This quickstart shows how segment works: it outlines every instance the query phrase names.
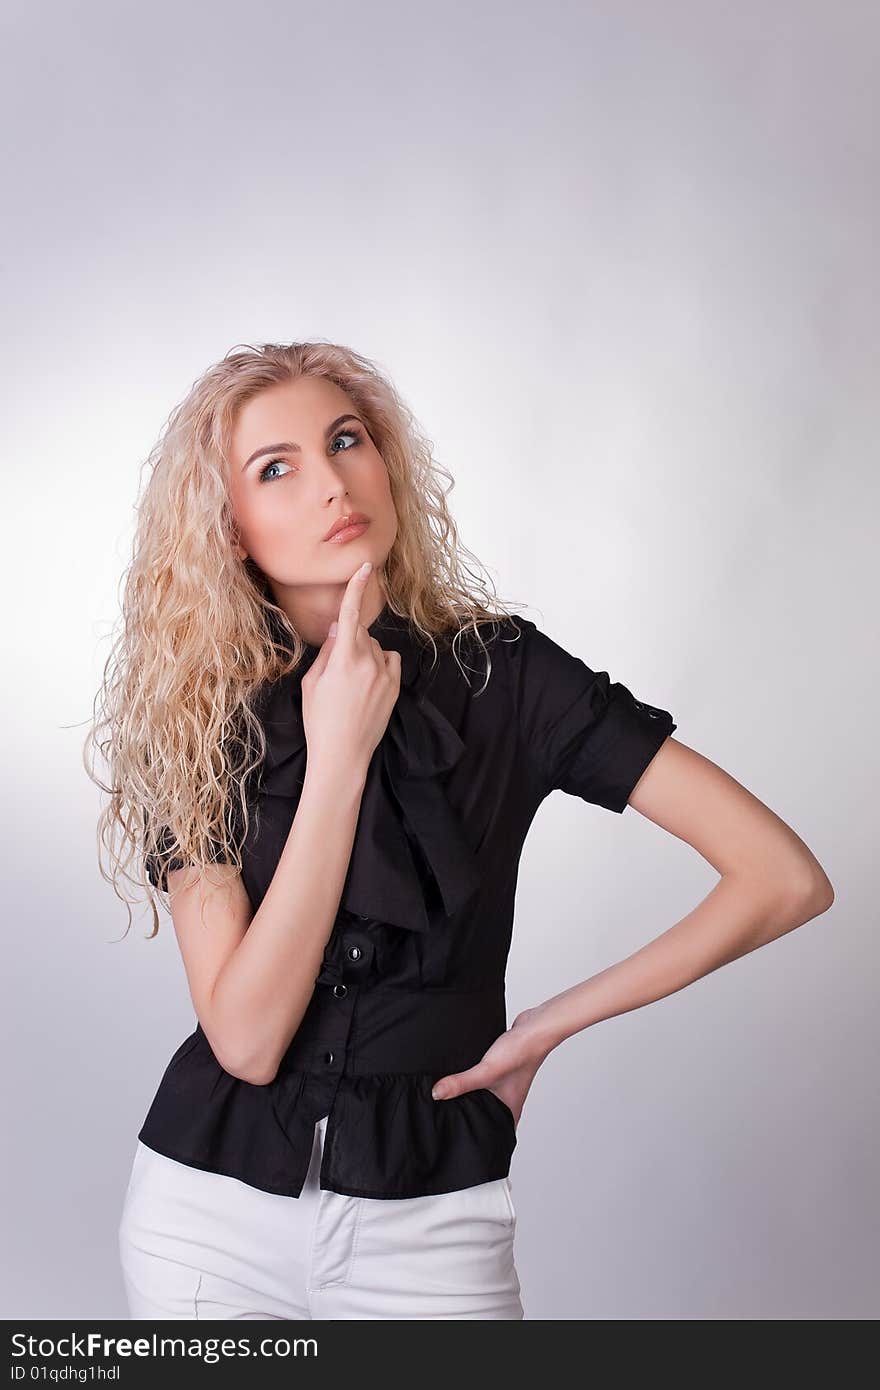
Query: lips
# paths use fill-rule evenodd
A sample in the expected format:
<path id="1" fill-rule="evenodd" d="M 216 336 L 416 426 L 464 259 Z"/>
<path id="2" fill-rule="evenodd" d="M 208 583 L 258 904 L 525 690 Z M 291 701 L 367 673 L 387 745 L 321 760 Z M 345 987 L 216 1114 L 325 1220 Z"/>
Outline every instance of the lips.
<path id="1" fill-rule="evenodd" d="M 353 512 L 338 519 L 326 534 L 324 540 L 330 540 L 338 533 L 351 527 L 358 525 L 365 525 L 369 524 L 369 519 L 366 515 L 357 512 Z"/>

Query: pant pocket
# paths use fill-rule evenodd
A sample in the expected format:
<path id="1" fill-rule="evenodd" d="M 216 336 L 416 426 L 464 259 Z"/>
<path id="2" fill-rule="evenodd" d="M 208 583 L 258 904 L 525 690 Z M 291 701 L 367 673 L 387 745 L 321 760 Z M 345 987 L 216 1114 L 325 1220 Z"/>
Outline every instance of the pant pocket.
<path id="1" fill-rule="evenodd" d="M 198 1299 L 202 1278 L 201 1270 L 153 1253 L 137 1243 L 137 1240 L 123 1220 L 119 1230 L 119 1254 L 125 1292 L 131 1319 L 160 1319 L 198 1320 Z"/>
<path id="2" fill-rule="evenodd" d="M 478 1185 L 473 1191 L 478 1194 L 484 1216 L 502 1228 L 505 1232 L 509 1232 L 515 1225 L 516 1215 L 511 1193 L 509 1179 L 505 1177 Z"/>
<path id="3" fill-rule="evenodd" d="M 514 1254 L 515 1232 L 511 1199 L 505 1178 L 446 1193 L 402 1199 L 364 1199 L 353 1255 L 343 1285 L 321 1296 L 321 1317 L 376 1318 L 521 1318 L 523 1314 Z"/>
<path id="4" fill-rule="evenodd" d="M 507 1207 L 512 1224 L 515 1225 L 517 1217 L 515 1201 L 514 1201 L 511 1178 L 508 1176 L 502 1180 L 505 1198 Z"/>
<path id="5" fill-rule="evenodd" d="M 172 1257 L 181 1243 L 171 1215 L 165 1206 L 165 1192 L 162 1185 L 164 1160 L 142 1144 L 136 1153 L 117 1228 L 118 1254 L 130 1316 L 134 1319 L 198 1319 L 196 1300 L 202 1276 L 201 1265 Z"/>

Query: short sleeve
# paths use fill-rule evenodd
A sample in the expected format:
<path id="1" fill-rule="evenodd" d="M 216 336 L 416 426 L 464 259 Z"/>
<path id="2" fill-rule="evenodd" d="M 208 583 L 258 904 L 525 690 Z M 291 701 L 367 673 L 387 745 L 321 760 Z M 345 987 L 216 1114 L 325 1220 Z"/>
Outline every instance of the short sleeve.
<path id="1" fill-rule="evenodd" d="M 177 854 L 173 853 L 176 847 L 176 839 L 168 826 L 162 826 L 157 836 L 157 853 L 145 854 L 144 859 L 145 872 L 151 884 L 162 892 L 168 892 L 167 873 L 175 869 L 186 867 L 188 861 Z M 211 839 L 210 860 L 215 863 L 230 862 L 218 841 Z M 234 834 L 238 834 L 240 829 L 240 813 L 231 816 L 227 812 L 227 823 L 232 825 Z"/>
<path id="2" fill-rule="evenodd" d="M 174 869 L 185 867 L 186 861 L 178 855 L 172 855 L 166 860 L 165 856 L 174 848 L 175 840 L 168 826 L 162 826 L 157 837 L 158 849 L 156 853 L 147 854 L 144 861 L 146 874 L 153 887 L 167 893 L 167 872 Z"/>
<path id="3" fill-rule="evenodd" d="M 544 796 L 555 788 L 621 814 L 635 786 L 668 736 L 678 727 L 668 711 L 637 699 L 624 684 L 611 681 L 608 671 L 594 671 L 582 659 L 561 647 L 529 620 L 516 615 L 513 620 L 521 633 L 507 644 L 519 734 L 541 780 Z"/>

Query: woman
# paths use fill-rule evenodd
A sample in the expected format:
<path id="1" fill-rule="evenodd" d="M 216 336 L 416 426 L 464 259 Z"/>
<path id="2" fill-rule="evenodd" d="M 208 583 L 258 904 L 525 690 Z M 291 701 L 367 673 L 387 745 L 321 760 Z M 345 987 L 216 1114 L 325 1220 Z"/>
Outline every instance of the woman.
<path id="1" fill-rule="evenodd" d="M 665 996 L 826 910 L 834 897 L 827 876 L 796 834 L 722 770 L 673 738 L 673 717 L 567 652 L 529 620 L 506 613 L 469 577 L 430 448 L 389 381 L 368 360 L 341 346 L 308 343 L 234 350 L 200 379 L 171 418 L 153 459 L 125 593 L 125 627 L 113 676 L 105 676 L 104 750 L 113 770 L 112 799 L 102 815 L 102 839 L 119 826 L 129 854 L 138 856 L 153 889 L 166 891 L 198 1023 L 171 1058 L 139 1135 L 119 1229 L 122 1268 L 132 1318 L 523 1318 L 513 1247 L 516 1219 L 509 1169 L 525 1098 L 541 1064 L 559 1043 L 590 1024 Z M 688 917 L 626 960 L 507 1021 L 504 988 L 520 852 L 538 805 L 556 787 L 620 814 L 628 804 L 700 850 L 722 878 Z"/>

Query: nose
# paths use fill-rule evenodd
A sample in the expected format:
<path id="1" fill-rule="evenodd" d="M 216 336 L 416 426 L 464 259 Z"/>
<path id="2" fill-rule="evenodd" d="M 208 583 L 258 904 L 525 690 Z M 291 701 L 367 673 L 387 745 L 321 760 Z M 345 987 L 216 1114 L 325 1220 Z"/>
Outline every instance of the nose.
<path id="1" fill-rule="evenodd" d="M 327 506 L 331 505 L 338 498 L 346 498 L 348 495 L 347 489 L 343 481 L 337 478 L 325 493 L 324 504 Z"/>
<path id="2" fill-rule="evenodd" d="M 336 497 L 345 495 L 347 491 L 346 485 L 333 459 L 320 454 L 316 459 L 310 470 L 312 477 L 315 481 L 318 492 L 323 496 L 325 502 L 330 502 Z"/>

